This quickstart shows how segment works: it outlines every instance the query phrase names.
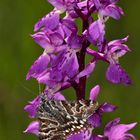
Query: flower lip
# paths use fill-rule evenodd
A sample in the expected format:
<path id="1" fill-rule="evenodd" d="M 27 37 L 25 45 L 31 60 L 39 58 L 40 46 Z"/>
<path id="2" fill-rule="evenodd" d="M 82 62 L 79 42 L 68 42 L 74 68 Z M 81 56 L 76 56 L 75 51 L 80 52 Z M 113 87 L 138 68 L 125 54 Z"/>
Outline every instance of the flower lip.
<path id="1" fill-rule="evenodd" d="M 127 131 L 128 131 L 136 126 L 137 123 L 135 122 L 136 123 L 126 124 L 117 124 L 120 122 L 120 118 L 117 118 L 107 124 L 105 128 L 104 135 L 108 137 L 110 139 L 114 139 L 114 138 L 118 140 L 120 139 L 124 139 L 130 137 L 134 140 L 135 140 L 135 137 L 131 134 L 128 133 Z"/>

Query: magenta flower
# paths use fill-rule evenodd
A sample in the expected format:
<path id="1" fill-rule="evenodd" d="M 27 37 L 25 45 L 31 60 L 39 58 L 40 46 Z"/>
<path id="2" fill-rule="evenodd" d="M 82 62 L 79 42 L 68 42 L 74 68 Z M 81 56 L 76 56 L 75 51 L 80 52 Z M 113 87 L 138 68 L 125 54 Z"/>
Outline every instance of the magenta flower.
<path id="1" fill-rule="evenodd" d="M 131 81 L 128 75 L 125 71 L 120 65 L 119 62 L 119 58 L 126 54 L 129 50 L 130 51 L 127 45 L 123 44 L 123 43 L 127 41 L 128 37 L 126 37 L 126 38 L 118 40 L 111 41 L 104 46 L 103 49 L 105 49 L 101 52 L 97 52 L 93 50 L 92 51 L 89 47 L 87 50 L 88 53 L 96 58 L 96 62 L 98 60 L 102 60 L 109 63 L 109 66 L 106 73 L 106 78 L 113 83 L 117 84 L 122 83 L 126 85 L 132 84 L 131 83 Z"/>
<path id="2" fill-rule="evenodd" d="M 104 135 L 103 136 L 99 135 L 97 136 L 95 135 L 94 134 L 92 139 L 95 140 L 107 140 L 105 139 L 112 140 L 136 140 L 135 136 L 127 132 L 130 130 L 135 127 L 137 123 L 125 124 L 117 124 L 121 121 L 120 120 L 118 117 L 117 119 L 115 119 L 107 124 L 104 131 Z"/>

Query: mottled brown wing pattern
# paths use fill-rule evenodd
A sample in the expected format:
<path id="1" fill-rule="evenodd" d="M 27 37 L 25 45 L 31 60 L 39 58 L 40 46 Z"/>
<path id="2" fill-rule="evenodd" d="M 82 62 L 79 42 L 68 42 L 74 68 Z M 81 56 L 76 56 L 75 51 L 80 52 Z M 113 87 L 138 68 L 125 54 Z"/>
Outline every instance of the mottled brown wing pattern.
<path id="1" fill-rule="evenodd" d="M 40 104 L 38 110 L 38 118 L 40 122 L 39 139 L 42 140 L 64 140 L 72 134 L 76 134 L 90 126 L 89 125 L 87 122 L 87 118 L 91 115 L 93 114 L 97 107 L 97 102 L 92 101 L 88 100 L 81 100 L 73 102 L 63 101 L 58 101 L 43 99 Z"/>

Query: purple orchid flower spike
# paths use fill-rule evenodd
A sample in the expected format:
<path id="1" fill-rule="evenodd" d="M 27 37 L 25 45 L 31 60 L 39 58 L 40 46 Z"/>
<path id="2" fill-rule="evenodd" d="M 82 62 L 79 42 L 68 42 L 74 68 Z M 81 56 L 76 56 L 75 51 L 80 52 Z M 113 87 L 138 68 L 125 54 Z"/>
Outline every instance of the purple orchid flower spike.
<path id="1" fill-rule="evenodd" d="M 134 127 L 138 123 L 126 124 L 119 124 L 120 120 L 118 118 L 108 123 L 105 128 L 103 135 L 96 134 L 94 130 L 102 125 L 102 116 L 106 113 L 115 111 L 117 107 L 106 102 L 102 103 L 98 106 L 97 98 L 100 92 L 100 86 L 97 85 L 91 89 L 89 99 L 86 101 L 86 87 L 87 79 L 94 70 L 100 60 L 109 64 L 106 73 L 106 79 L 115 84 L 123 84 L 127 85 L 131 84 L 131 80 L 125 70 L 121 66 L 118 59 L 131 50 L 124 44 L 128 40 L 128 36 L 122 39 L 114 40 L 109 42 L 106 38 L 106 21 L 111 17 L 117 20 L 124 14 L 122 9 L 116 5 L 119 0 L 48 0 L 49 3 L 54 6 L 54 9 L 37 22 L 34 27 L 34 33 L 32 37 L 37 44 L 43 49 L 43 53 L 41 55 L 33 64 L 30 68 L 28 73 L 25 79 L 35 78 L 39 84 L 45 85 L 40 94 L 35 99 L 25 106 L 24 110 L 28 113 L 30 118 L 38 118 L 38 121 L 32 122 L 24 132 L 34 134 L 38 136 L 40 140 L 52 140 L 56 139 L 67 140 L 127 140 L 131 139 L 136 140 L 136 138 L 131 134 L 128 131 Z M 75 90 L 76 98 L 77 99 L 72 102 L 68 100 L 60 93 L 64 90 L 71 87 Z M 88 54 L 92 56 L 91 60 L 86 61 L 86 55 Z M 82 28 L 79 28 L 79 20 L 82 24 Z M 43 121 L 47 119 L 47 124 Z"/>

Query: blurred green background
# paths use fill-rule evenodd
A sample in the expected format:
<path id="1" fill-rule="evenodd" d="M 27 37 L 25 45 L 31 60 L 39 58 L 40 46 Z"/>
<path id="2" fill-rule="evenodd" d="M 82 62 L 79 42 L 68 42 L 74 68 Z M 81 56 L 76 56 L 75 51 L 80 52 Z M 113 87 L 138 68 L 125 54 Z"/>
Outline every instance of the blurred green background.
<path id="1" fill-rule="evenodd" d="M 0 140 L 33 140 L 38 139 L 34 136 L 21 133 L 26 127 L 31 120 L 28 118 L 27 113 L 23 111 L 23 107 L 38 94 L 38 86 L 35 80 L 26 81 L 25 78 L 27 72 L 30 66 L 34 61 L 42 52 L 43 50 L 31 39 L 30 34 L 33 33 L 33 27 L 36 22 L 49 11 L 53 8 L 44 0 L 0 0 Z M 107 101 L 120 107 L 116 112 L 112 113 L 105 114 L 103 118 L 103 125 L 116 117 L 121 117 L 122 123 L 130 123 L 134 121 L 140 122 L 140 57 L 140 37 L 140 17 L 139 13 L 140 5 L 140 0 L 122 0 L 119 4 L 125 11 L 125 15 L 120 21 L 116 21 L 112 19 L 109 20 L 107 24 L 107 35 L 109 40 L 114 39 L 120 38 L 124 37 L 129 34 L 130 38 L 128 44 L 132 52 L 127 54 L 126 56 L 121 59 L 121 64 L 127 71 L 130 75 L 133 80 L 133 85 L 129 87 L 122 85 L 114 85 L 105 80 L 105 72 L 107 65 L 101 62 L 97 66 L 95 71 L 92 75 L 88 80 L 87 92 L 88 94 L 93 85 L 100 84 L 101 86 L 101 93 L 98 98 L 99 102 Z M 140 138 L 140 124 L 131 131 L 137 136 L 137 139 Z M 74 94 L 72 90 L 69 90 L 64 93 L 70 100 Z"/>

